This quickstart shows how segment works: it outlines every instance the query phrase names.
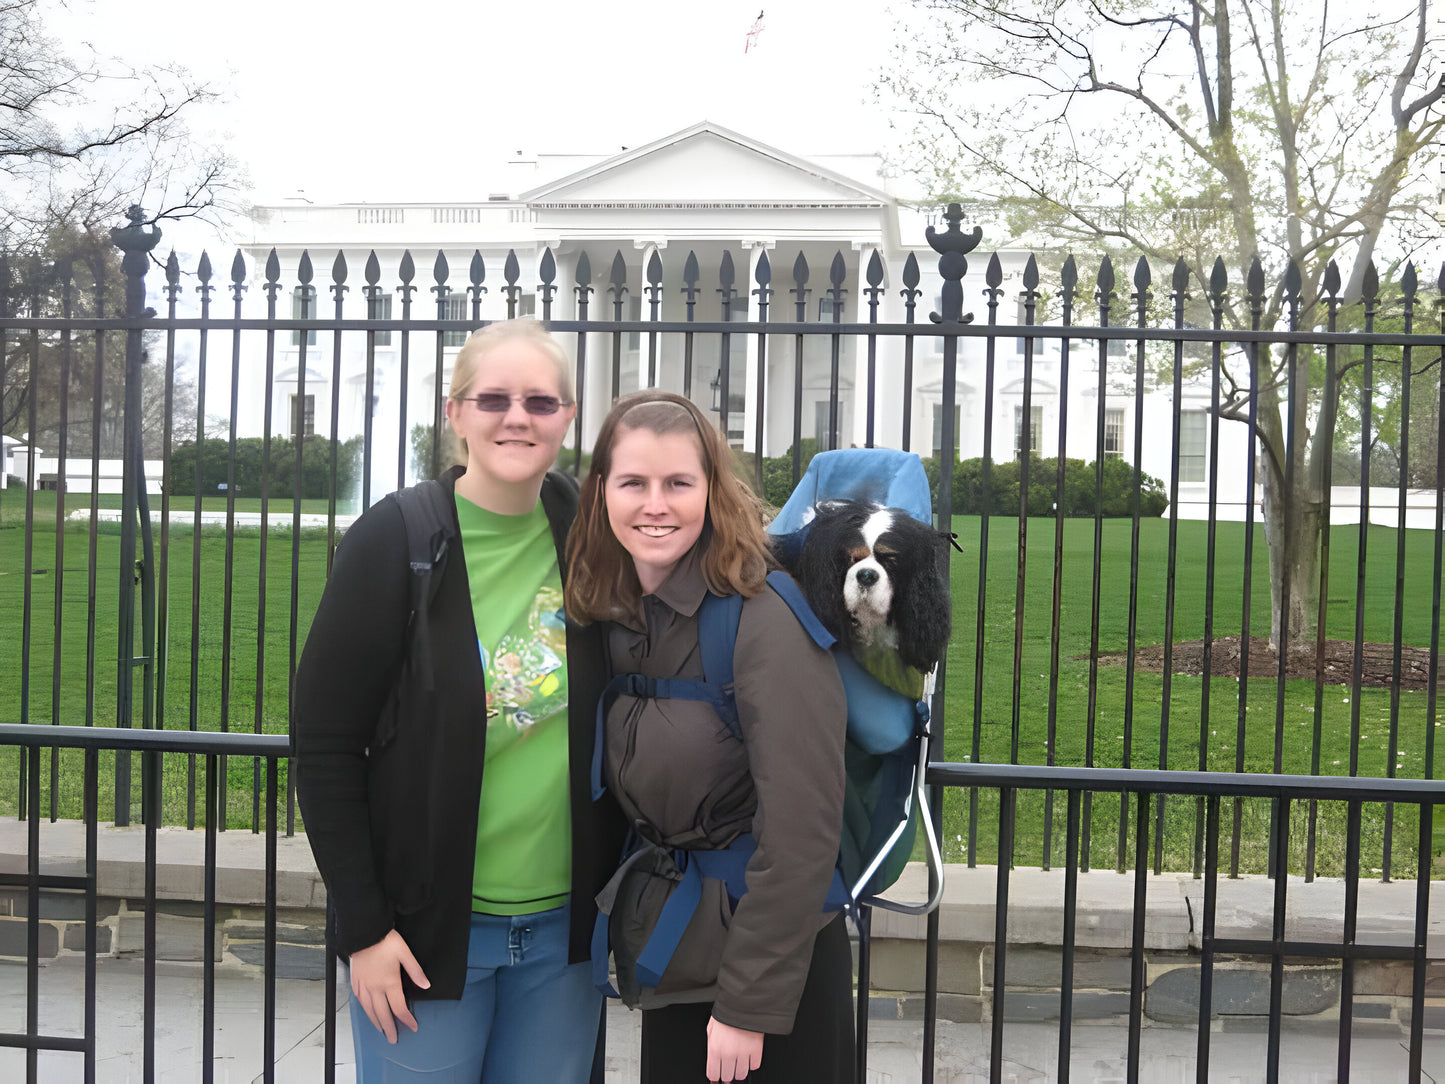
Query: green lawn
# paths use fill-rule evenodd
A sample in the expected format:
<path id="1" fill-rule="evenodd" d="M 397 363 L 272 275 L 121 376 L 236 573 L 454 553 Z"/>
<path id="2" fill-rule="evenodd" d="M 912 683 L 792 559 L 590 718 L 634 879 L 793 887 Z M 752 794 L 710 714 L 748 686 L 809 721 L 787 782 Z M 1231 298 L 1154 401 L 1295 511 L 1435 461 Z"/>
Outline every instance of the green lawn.
<path id="1" fill-rule="evenodd" d="M 988 578 L 983 607 L 977 603 L 981 523 L 977 517 L 956 517 L 953 526 L 963 550 L 952 564 L 955 629 L 948 656 L 945 756 L 951 760 L 1045 763 L 1051 742 L 1056 764 L 1196 769 L 1203 760 L 1209 770 L 1274 771 L 1277 711 L 1282 698 L 1281 772 L 1348 775 L 1351 746 L 1357 747 L 1358 774 L 1426 777 L 1427 698 L 1425 692 L 1402 692 L 1395 708 L 1389 690 L 1325 686 L 1318 704 L 1313 681 L 1285 680 L 1250 678 L 1241 737 L 1238 683 L 1230 676 L 1210 681 L 1207 727 L 1202 727 L 1205 688 L 1201 677 L 1173 676 L 1164 713 L 1165 677 L 1139 671 L 1130 680 L 1124 665 L 1098 666 L 1091 717 L 1089 646 L 1093 615 L 1093 520 L 1065 521 L 1057 671 L 1051 648 L 1054 521 L 1029 520 L 1017 697 L 1014 693 L 1018 519 L 992 516 L 989 523 Z M 1124 653 L 1128 645 L 1131 522 L 1109 519 L 1102 527 L 1099 651 Z M 1140 524 L 1136 625 L 1138 646 L 1165 640 L 1168 523 L 1151 519 Z M 1202 638 L 1206 603 L 1207 525 L 1179 523 L 1174 608 L 1174 641 Z M 1402 608 L 1402 643 L 1429 647 L 1434 576 L 1432 534 L 1407 531 Z M 1367 642 L 1393 640 L 1396 532 L 1375 526 L 1368 537 L 1364 633 Z M 1244 530 L 1238 523 L 1217 527 L 1214 599 L 1215 636 L 1240 634 L 1243 609 Z M 1335 527 L 1332 533 L 1328 637 L 1350 640 L 1354 635 L 1358 528 Z M 1192 798 L 1165 803 L 1164 866 L 1188 869 L 1192 864 L 1196 807 Z M 1093 802 L 1090 863 L 1111 868 L 1119 862 L 1120 799 L 1104 795 Z M 1021 793 L 1015 861 L 1029 866 L 1043 862 L 1044 795 Z M 1264 869 L 1270 804 L 1246 801 L 1243 805 L 1242 869 Z M 1345 810 L 1321 806 L 1316 871 L 1336 873 L 1343 860 Z M 1264 637 L 1269 631 L 1268 566 L 1262 531 L 1255 530 L 1250 631 Z M 946 857 L 962 861 L 968 853 L 970 795 L 953 790 L 945 798 Z M 1396 808 L 1393 812 L 1392 867 L 1414 870 L 1415 811 Z M 997 860 L 997 795 L 982 793 L 975 837 L 977 861 Z M 1367 832 L 1365 867 L 1380 867 L 1386 821 L 1381 807 Z M 1063 861 L 1065 802 L 1058 796 L 1048 860 Z M 1291 868 L 1303 868 L 1307 821 L 1293 829 Z M 975 705 L 979 619 L 982 623 L 982 697 Z M 1129 821 L 1123 862 L 1132 864 L 1133 824 Z M 1057 672 L 1057 692 L 1050 732 L 1050 675 Z M 1395 762 L 1387 760 L 1392 724 L 1397 737 Z"/>
<path id="2" fill-rule="evenodd" d="M 325 582 L 328 542 L 325 530 L 303 530 L 293 542 L 290 530 L 238 530 L 229 552 L 224 530 L 172 531 L 164 551 L 157 531 L 157 557 L 168 571 L 158 582 L 158 609 L 167 612 L 156 692 L 156 722 L 167 729 L 232 730 L 286 734 L 291 669 L 292 557 L 297 556 L 296 641 L 299 651 Z M 70 522 L 60 536 L 63 549 L 58 563 L 53 518 L 33 532 L 31 615 L 28 700 L 23 680 L 25 530 L 0 528 L 0 671 L 17 676 L 0 687 L 0 720 L 116 725 L 119 527 L 101 523 L 94 535 L 96 577 L 92 604 L 89 579 L 91 535 L 87 524 Z M 164 766 L 163 817 L 169 823 L 185 823 L 188 818 L 190 758 L 167 757 Z M 231 794 L 226 805 L 229 827 L 250 826 L 254 816 L 251 787 L 260 767 L 233 759 L 227 765 Z M 62 753 L 57 803 L 63 813 L 80 808 L 80 753 Z M 0 749 L 0 813 L 15 812 L 18 753 Z M 113 809 L 113 757 L 104 757 L 101 776 L 103 820 Z M 140 816 L 139 765 L 137 761 L 131 794 L 133 817 Z M 271 502 L 275 521 L 289 523 L 290 502 Z M 58 588 L 61 634 L 58 654 L 54 635 Z M 96 616 L 93 648 L 87 641 L 92 608 Z M 87 658 L 97 660 L 89 687 Z M 43 809 L 50 803 L 47 765 Z M 228 560 L 230 589 L 229 621 L 226 594 Z M 266 574 L 262 593 L 262 545 Z M 265 637 L 257 636 L 263 613 Z"/>
<path id="3" fill-rule="evenodd" d="M 1165 715 L 1163 675 L 1128 670 L 1106 664 L 1090 675 L 1094 521 L 1065 521 L 1057 661 L 1051 648 L 1054 521 L 1029 520 L 1017 697 L 1014 693 L 1018 520 L 991 518 L 985 602 L 978 606 L 980 519 L 960 516 L 953 523 L 963 552 L 952 557 L 955 628 L 948 659 L 944 728 L 947 759 L 1045 764 L 1051 746 L 1055 763 L 1195 769 L 1203 762 L 1211 770 L 1273 770 L 1279 685 L 1273 678 L 1250 678 L 1241 740 L 1238 686 L 1232 676 L 1210 680 L 1208 726 L 1201 726 L 1205 688 L 1200 677 L 1173 676 Z M 325 531 L 303 531 L 297 540 L 273 528 L 265 538 L 265 592 L 261 593 L 262 539 L 258 530 L 237 532 L 230 552 L 231 614 L 226 620 L 227 540 L 220 530 L 172 531 L 166 556 L 169 613 L 157 716 L 167 729 L 285 731 L 291 664 L 292 546 L 299 560 L 295 643 L 300 649 L 324 582 L 328 545 Z M 25 604 L 23 496 L 10 491 L 0 505 L 0 720 L 114 725 L 118 527 L 103 524 L 96 532 L 94 682 L 87 689 L 90 531 L 72 520 L 60 537 L 64 551 L 57 563 L 52 495 L 40 495 L 33 539 L 29 682 L 21 681 Z M 1348 774 L 1352 746 L 1362 775 L 1426 776 L 1427 694 L 1366 689 L 1356 698 L 1347 686 L 1327 686 L 1318 700 L 1313 682 L 1284 682 L 1280 768 L 1289 773 Z M 1128 645 L 1131 522 L 1111 519 L 1103 524 L 1099 651 L 1121 653 Z M 1139 646 L 1161 643 L 1165 632 L 1168 523 L 1141 522 L 1136 629 Z M 1176 553 L 1175 641 L 1202 637 L 1206 599 L 1206 526 L 1181 522 Z M 997 859 L 997 793 L 979 793 L 977 819 L 970 823 L 971 794 L 954 790 L 945 795 L 945 856 L 988 862 Z M 1429 646 L 1433 590 L 1433 539 L 1429 532 L 1407 532 L 1401 641 Z M 1021 792 L 1015 861 L 1027 865 L 1063 861 L 1065 801 Z M 1366 640 L 1389 642 L 1394 624 L 1395 531 L 1372 527 L 1364 598 Z M 1215 635 L 1239 634 L 1242 620 L 1243 526 L 1218 526 L 1214 599 Z M 1357 528 L 1333 530 L 1328 635 L 1354 638 Z M 1404 875 L 1415 867 L 1415 811 L 1368 810 L 1364 868 L 1381 868 L 1387 824 L 1391 826 L 1392 868 Z M 1120 852 L 1120 800 L 1102 795 L 1091 803 L 1088 861 L 1097 868 L 1133 863 L 1132 805 Z M 1188 870 L 1194 859 L 1196 802 L 1175 797 L 1163 808 L 1163 865 Z M 1316 871 L 1336 873 L 1343 864 L 1345 810 L 1327 804 L 1318 809 Z M 1263 870 L 1270 812 L 1267 802 L 1241 804 L 1241 869 Z M 228 826 L 252 825 L 255 764 L 229 763 Z M 171 757 L 164 768 L 164 819 L 186 823 L 190 764 Z M 1269 617 L 1267 554 L 1258 530 L 1253 569 L 1252 632 L 1267 636 Z M 79 809 L 79 755 L 62 758 L 57 804 L 63 815 Z M 0 750 L 0 813 L 15 812 L 18 753 Z M 1304 868 L 1309 816 L 1301 809 L 1292 819 L 1291 870 Z M 974 706 L 980 616 L 983 642 L 981 700 Z M 53 634 L 58 583 L 62 630 L 58 666 Z M 292 502 L 271 502 L 275 522 L 288 522 Z M 192 560 L 199 555 L 199 595 L 192 610 Z M 1222 818 L 1228 838 L 1235 810 L 1227 804 Z M 256 630 L 264 599 L 264 653 Z M 139 767 L 130 796 L 138 817 Z M 304 511 L 325 513 L 325 501 L 307 502 Z M 1050 712 L 1050 676 L 1057 673 L 1057 694 Z M 108 791 L 102 794 L 103 819 L 114 806 Z M 206 508 L 224 509 L 225 501 L 207 498 Z M 1393 727 L 1397 756 L 1388 759 Z"/>

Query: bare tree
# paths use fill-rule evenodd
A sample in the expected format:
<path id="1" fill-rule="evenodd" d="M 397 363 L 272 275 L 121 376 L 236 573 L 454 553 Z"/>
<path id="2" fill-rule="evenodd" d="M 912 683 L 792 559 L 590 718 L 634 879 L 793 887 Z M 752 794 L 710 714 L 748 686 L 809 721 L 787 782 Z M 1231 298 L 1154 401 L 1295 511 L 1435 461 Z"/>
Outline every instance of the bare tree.
<path id="1" fill-rule="evenodd" d="M 109 330 L 64 333 L 48 330 L 5 336 L 0 357 L 0 426 L 6 434 L 28 433 L 30 442 L 55 455 L 64 441 L 69 456 L 119 456 L 122 452 L 124 387 L 124 332 Z M 14 310 L 43 317 L 93 318 L 117 313 L 124 292 L 119 253 L 108 236 L 55 227 L 48 234 L 44 248 L 20 261 L 16 278 L 27 288 L 10 299 Z M 141 430 L 144 453 L 154 458 L 164 454 L 167 432 L 173 446 L 196 438 L 197 390 L 186 365 L 180 363 L 168 382 L 163 336 L 147 335 L 147 357 L 141 369 Z"/>
<path id="2" fill-rule="evenodd" d="M 119 256 L 108 235 L 131 203 L 146 206 L 148 222 L 201 216 L 217 222 L 236 207 L 240 174 L 227 153 L 191 138 L 185 118 L 215 93 L 176 65 L 135 66 L 98 55 L 88 45 L 69 50 L 46 32 L 43 0 L 0 0 L 0 316 L 117 316 L 123 306 Z M 72 454 L 118 454 L 123 394 L 122 337 L 107 332 L 66 340 L 57 333 L 33 333 L 0 337 L 0 432 L 30 432 L 32 441 L 54 449 L 63 428 Z M 164 434 L 165 381 L 158 365 L 143 369 L 143 432 L 150 447 Z M 170 389 L 176 440 L 194 434 L 194 396 L 184 380 Z M 69 370 L 67 389 L 59 386 L 62 355 Z"/>
<path id="3" fill-rule="evenodd" d="M 1301 272 L 1301 319 L 1313 318 L 1330 261 L 1352 261 L 1340 297 L 1358 298 L 1381 242 L 1406 252 L 1421 233 L 1437 232 L 1435 178 L 1426 167 L 1445 120 L 1439 108 L 1445 80 L 1429 70 L 1430 22 L 1426 0 L 1388 0 L 1380 5 L 1274 0 L 914 0 L 926 27 L 914 27 L 880 88 L 911 103 L 918 122 L 905 141 L 904 156 L 938 197 L 984 199 L 1004 207 L 1015 230 L 1036 228 L 1076 246 L 1128 248 L 1171 264 L 1182 255 L 1204 295 L 1216 255 L 1234 267 L 1235 282 L 1256 256 L 1281 285 L 1266 298 L 1261 326 L 1273 327 L 1290 316 L 1282 279 L 1290 262 Z M 1308 643 L 1316 625 L 1319 550 L 1341 375 L 1351 361 L 1342 357 L 1330 379 L 1309 384 L 1310 368 L 1323 360 L 1304 349 L 1289 354 L 1260 351 L 1229 376 L 1223 417 L 1243 420 L 1255 387 L 1273 600 L 1271 642 L 1278 646 L 1287 597 L 1290 643 Z M 1286 395 L 1291 382 L 1312 394 Z M 1289 444 L 1290 410 L 1298 439 Z"/>
<path id="4" fill-rule="evenodd" d="M 0 205 L 0 245 L 11 252 L 36 250 L 56 223 L 86 231 L 116 224 L 127 204 L 146 205 L 153 219 L 217 215 L 233 206 L 237 167 L 224 151 L 195 142 L 185 123 L 192 108 L 215 94 L 177 65 L 134 66 L 97 55 L 87 46 L 74 53 L 46 33 L 41 0 L 0 0 L 0 175 L 5 185 Z"/>

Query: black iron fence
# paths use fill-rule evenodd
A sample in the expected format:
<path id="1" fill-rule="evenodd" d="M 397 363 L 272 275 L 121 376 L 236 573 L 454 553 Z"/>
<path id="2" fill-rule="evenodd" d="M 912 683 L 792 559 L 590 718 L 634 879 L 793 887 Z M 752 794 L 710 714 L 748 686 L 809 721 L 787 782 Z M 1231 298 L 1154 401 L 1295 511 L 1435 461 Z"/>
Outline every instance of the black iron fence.
<path id="1" fill-rule="evenodd" d="M 952 563 L 956 631 L 937 684 L 932 741 L 934 815 L 954 862 L 1142 870 L 1273 875 L 1282 908 L 1287 875 L 1429 879 L 1436 851 L 1433 823 L 1445 439 L 1438 290 L 1421 290 L 1412 268 L 1384 288 L 1371 271 L 1360 299 L 1343 298 L 1335 269 L 1306 284 L 1292 266 L 1271 286 L 1257 262 L 1240 282 L 1180 263 L 1156 298 L 1150 265 L 1138 262 L 1128 291 L 1105 259 L 1089 284 L 1072 258 L 1045 272 L 1031 256 L 997 254 L 970 276 L 967 255 L 979 241 L 953 219 L 930 239 L 939 261 L 832 258 L 826 288 L 811 289 L 805 253 L 776 281 L 766 252 L 739 277 L 729 250 L 707 274 L 696 259 L 631 267 L 620 251 L 598 276 L 586 251 L 541 256 L 533 285 L 512 253 L 493 298 L 480 251 L 459 284 L 438 252 L 425 302 L 408 252 L 389 290 L 373 252 L 356 299 L 345 253 L 336 254 L 324 300 L 309 255 L 284 268 L 273 251 L 260 271 L 238 251 L 223 285 L 204 256 L 192 275 L 167 261 L 161 315 L 144 308 L 153 234 L 137 222 L 121 231 L 126 315 L 106 315 L 121 279 L 102 265 L 27 279 L 18 265 L 0 274 L 0 411 L 7 435 L 24 434 L 23 467 L 0 494 L 0 652 L 5 653 L 0 722 L 15 721 L 0 741 L 0 814 L 79 819 L 293 832 L 298 825 L 284 757 L 291 675 L 337 539 L 354 513 L 444 459 L 440 406 L 453 351 L 472 327 L 524 313 L 544 318 L 576 359 L 580 412 L 563 464 L 584 471 L 589 440 L 613 395 L 636 386 L 672 386 L 713 411 L 739 451 L 738 469 L 770 498 L 786 494 L 815 450 L 845 444 L 895 444 L 923 454 L 936 487 L 936 513 L 964 550 Z M 1288 956 L 1367 957 L 1364 948 L 1303 946 L 1279 936 L 1266 947 L 1229 944 L 1214 952 L 1265 953 L 1276 972 Z M 102 494 L 109 459 L 124 463 L 117 495 Z M 1424 981 L 1423 935 L 1408 955 L 1415 983 Z M 74 738 L 35 725 L 78 726 Z"/>

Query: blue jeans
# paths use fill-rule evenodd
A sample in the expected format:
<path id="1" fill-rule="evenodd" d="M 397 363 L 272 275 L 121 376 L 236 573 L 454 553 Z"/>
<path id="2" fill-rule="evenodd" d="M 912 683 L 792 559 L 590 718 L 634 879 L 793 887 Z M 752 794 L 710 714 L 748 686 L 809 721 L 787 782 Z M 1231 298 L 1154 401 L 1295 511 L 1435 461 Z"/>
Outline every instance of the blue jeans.
<path id="1" fill-rule="evenodd" d="M 416 1033 L 398 1024 L 398 1041 L 394 1046 L 374 1027 L 352 994 L 351 1019 L 359 1084 L 393 1084 L 399 1082 L 521 1084 L 544 1081 L 560 1084 L 585 1084 L 589 1079 L 602 1008 L 602 996 L 592 983 L 590 963 L 567 965 L 569 910 L 566 906 L 537 914 L 514 916 L 472 914 L 465 987 L 460 1000 L 417 1000 L 410 1006 L 419 1026 Z"/>

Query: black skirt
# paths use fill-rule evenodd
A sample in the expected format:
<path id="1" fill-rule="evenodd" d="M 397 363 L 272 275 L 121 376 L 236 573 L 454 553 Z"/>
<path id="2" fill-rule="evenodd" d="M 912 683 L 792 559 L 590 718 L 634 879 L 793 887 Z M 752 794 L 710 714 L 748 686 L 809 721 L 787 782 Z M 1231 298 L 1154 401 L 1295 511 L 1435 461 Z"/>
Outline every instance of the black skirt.
<path id="1" fill-rule="evenodd" d="M 790 1035 L 766 1034 L 760 1068 L 747 1074 L 748 1084 L 854 1084 L 855 1053 L 852 961 L 844 915 L 838 914 L 816 937 L 811 963 Z M 643 1012 L 641 1044 L 641 1084 L 701 1084 L 706 1081 L 707 1024 L 711 1016 L 712 1003 L 677 1004 Z"/>

